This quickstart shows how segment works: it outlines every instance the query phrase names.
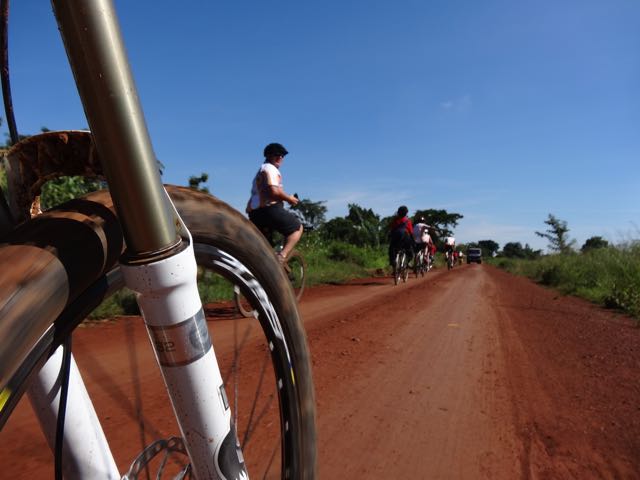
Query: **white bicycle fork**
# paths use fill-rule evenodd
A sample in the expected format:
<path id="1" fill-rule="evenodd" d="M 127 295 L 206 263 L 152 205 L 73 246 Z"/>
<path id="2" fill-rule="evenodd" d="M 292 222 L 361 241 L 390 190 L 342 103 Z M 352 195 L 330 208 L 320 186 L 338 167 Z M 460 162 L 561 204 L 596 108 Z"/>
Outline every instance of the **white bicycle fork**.
<path id="1" fill-rule="evenodd" d="M 149 264 L 122 267 L 126 285 L 135 292 L 172 404 L 191 463 L 192 470 L 197 479 L 215 479 L 248 478 L 239 446 L 220 372 L 209 335 L 196 283 L 197 268 L 191 243 L 187 248 L 172 257 Z M 111 479 L 120 478 L 104 435 L 75 363 L 71 363 L 70 380 L 63 452 L 63 470 L 66 478 L 99 479 Z M 54 446 L 56 417 L 58 412 L 60 381 L 61 347 L 45 366 L 29 391 L 29 395 L 50 445 Z"/>

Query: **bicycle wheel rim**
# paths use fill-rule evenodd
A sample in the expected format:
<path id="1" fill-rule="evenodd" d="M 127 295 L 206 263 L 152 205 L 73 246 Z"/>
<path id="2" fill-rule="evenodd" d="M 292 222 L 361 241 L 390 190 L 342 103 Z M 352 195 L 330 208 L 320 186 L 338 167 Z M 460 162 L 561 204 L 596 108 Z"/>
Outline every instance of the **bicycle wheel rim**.
<path id="1" fill-rule="evenodd" d="M 219 363 L 240 443 L 249 473 L 260 478 L 296 478 L 286 472 L 298 470 L 295 465 L 300 432 L 295 373 L 291 368 L 291 353 L 285 339 L 281 338 L 284 330 L 272 305 L 264 296 L 264 292 L 247 271 L 240 273 L 239 264 L 227 254 L 210 245 L 195 243 L 195 252 L 198 265 L 223 276 L 236 285 L 240 284 L 241 296 L 247 299 L 253 307 L 251 318 L 231 319 L 234 341 L 233 349 L 225 351 L 216 348 L 216 355 Z M 220 339 L 221 333 L 213 326 L 211 338 Z M 261 328 L 264 338 L 260 338 L 257 328 Z M 265 390 L 271 382 L 271 391 Z M 258 365 L 258 372 L 253 366 Z"/>
<path id="2" fill-rule="evenodd" d="M 303 327 L 297 311 L 297 304 L 285 273 L 263 235 L 244 217 L 224 203 L 206 194 L 185 188 L 171 187 L 169 191 L 181 216 L 192 234 L 195 244 L 213 245 L 236 260 L 226 267 L 233 277 L 232 283 L 239 283 L 241 293 L 247 298 L 258 313 L 257 321 L 268 340 L 267 345 L 279 364 L 274 366 L 274 371 L 283 373 L 280 378 L 273 377 L 273 386 L 278 384 L 281 416 L 279 426 L 282 438 L 281 452 L 282 456 L 280 478 L 315 478 L 316 469 L 315 404 L 310 359 Z M 249 474 L 253 478 L 265 477 L 261 471 L 251 470 L 252 454 L 249 450 L 245 455 Z M 244 435 L 242 422 L 239 417 L 239 438 L 242 443 Z M 271 303 L 271 309 L 266 308 L 262 301 L 266 298 Z M 243 322 L 256 322 L 255 318 L 249 318 Z M 274 334 L 278 342 L 273 341 Z"/>

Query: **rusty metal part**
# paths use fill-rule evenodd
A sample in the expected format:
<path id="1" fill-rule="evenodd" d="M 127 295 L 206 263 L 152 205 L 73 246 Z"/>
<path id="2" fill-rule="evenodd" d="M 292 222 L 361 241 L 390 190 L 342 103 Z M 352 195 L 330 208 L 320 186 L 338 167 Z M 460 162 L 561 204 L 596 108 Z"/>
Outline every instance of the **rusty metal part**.
<path id="1" fill-rule="evenodd" d="M 29 137 L 12 146 L 7 155 L 7 180 L 9 195 L 9 207 L 16 223 L 24 222 L 30 218 L 30 212 L 33 202 L 40 194 L 41 188 L 47 181 L 60 176 L 68 176 L 103 177 L 101 166 L 93 144 L 90 132 L 70 130 L 43 133 Z"/>
<path id="2" fill-rule="evenodd" d="M 124 247 L 122 232 L 108 192 L 95 192 L 82 199 L 72 200 L 17 227 L 0 245 L 0 346 L 0 385 L 4 385 L 28 353 L 30 347 L 35 343 L 67 305 L 71 302 L 88 286 L 114 267 Z"/>

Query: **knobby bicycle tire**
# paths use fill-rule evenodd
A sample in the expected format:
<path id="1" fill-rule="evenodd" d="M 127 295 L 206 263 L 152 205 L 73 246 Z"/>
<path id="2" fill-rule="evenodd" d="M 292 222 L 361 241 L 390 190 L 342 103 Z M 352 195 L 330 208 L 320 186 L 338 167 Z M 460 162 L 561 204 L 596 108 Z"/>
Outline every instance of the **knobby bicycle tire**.
<path id="1" fill-rule="evenodd" d="M 260 233 L 240 214 L 222 202 L 208 195 L 187 188 L 167 187 L 177 209 L 192 235 L 198 265 L 233 284 L 238 284 L 243 294 L 258 306 L 256 318 L 229 320 L 223 316 L 208 322 L 215 349 L 217 336 L 215 328 L 227 322 L 227 330 L 241 341 L 234 351 L 228 353 L 216 351 L 249 473 L 261 478 L 270 478 L 277 472 L 280 478 L 316 478 L 315 404 L 309 353 L 302 324 L 297 312 L 296 302 L 290 288 L 283 288 L 289 281 L 275 258 L 266 255 L 271 249 Z M 2 417 L 6 417 L 24 390 L 24 385 L 64 339 L 103 298 L 122 284 L 117 269 L 109 274 L 110 281 L 99 280 L 64 311 L 48 334 L 44 335 L 12 380 L 14 394 L 9 400 L 10 408 L 2 409 Z M 165 427 L 153 427 L 143 413 L 137 421 L 146 432 L 162 431 Z M 240 392 L 238 384 L 228 380 L 246 374 L 245 384 L 252 390 Z M 275 443 L 268 444 L 262 440 L 276 438 Z M 109 430 L 105 428 L 109 441 L 113 443 Z M 251 400 L 249 392 L 257 397 Z M 270 390 L 264 386 L 271 383 Z M 247 358 L 243 363 L 238 358 Z"/>

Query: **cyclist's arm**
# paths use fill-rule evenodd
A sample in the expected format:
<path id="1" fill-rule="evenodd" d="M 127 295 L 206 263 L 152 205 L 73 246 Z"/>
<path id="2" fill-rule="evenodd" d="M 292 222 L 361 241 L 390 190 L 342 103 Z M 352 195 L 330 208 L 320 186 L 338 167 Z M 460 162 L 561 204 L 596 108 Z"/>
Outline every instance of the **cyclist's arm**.
<path id="1" fill-rule="evenodd" d="M 283 188 L 277 185 L 270 185 L 269 188 L 271 197 L 275 199 L 285 201 L 293 206 L 297 205 L 299 201 L 296 197 L 292 195 L 288 195 L 283 189 Z"/>

